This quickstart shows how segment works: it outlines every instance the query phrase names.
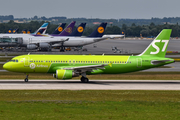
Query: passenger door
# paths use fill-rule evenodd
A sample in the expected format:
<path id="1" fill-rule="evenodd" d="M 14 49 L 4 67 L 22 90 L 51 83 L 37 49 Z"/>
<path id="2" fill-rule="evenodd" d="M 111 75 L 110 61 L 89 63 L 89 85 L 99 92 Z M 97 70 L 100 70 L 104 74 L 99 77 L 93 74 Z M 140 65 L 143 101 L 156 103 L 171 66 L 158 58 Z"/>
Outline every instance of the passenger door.
<path id="1" fill-rule="evenodd" d="M 137 58 L 137 67 L 142 67 L 142 59 L 141 58 Z"/>
<path id="2" fill-rule="evenodd" d="M 24 60 L 24 65 L 25 67 L 29 67 L 29 57 L 25 57 Z"/>

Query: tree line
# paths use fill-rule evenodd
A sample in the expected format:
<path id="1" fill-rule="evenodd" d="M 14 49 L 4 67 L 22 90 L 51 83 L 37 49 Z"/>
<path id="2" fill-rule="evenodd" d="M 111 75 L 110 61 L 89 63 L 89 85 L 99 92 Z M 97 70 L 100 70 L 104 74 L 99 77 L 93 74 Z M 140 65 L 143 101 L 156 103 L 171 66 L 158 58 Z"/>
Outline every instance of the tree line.
<path id="1" fill-rule="evenodd" d="M 179 37 L 180 35 L 180 27 L 177 22 L 177 24 L 168 24 L 168 23 L 161 25 L 156 25 L 153 23 L 152 23 L 148 25 L 137 25 L 134 23 L 132 23 L 131 26 L 129 26 L 125 24 L 122 25 L 122 27 L 118 27 L 118 26 L 112 24 L 108 24 L 105 31 L 105 34 L 120 34 L 123 32 L 125 33 L 126 37 L 138 37 L 142 36 L 143 37 L 153 36 L 157 36 L 162 29 L 172 29 L 172 37 Z M 11 20 L 7 23 L 1 23 L 0 26 L 0 33 L 8 33 L 6 32 L 10 29 L 15 29 L 19 28 L 19 33 L 21 33 L 21 31 L 25 29 L 30 30 L 33 32 L 37 30 L 45 21 L 32 21 L 28 23 L 16 23 L 12 20 Z M 91 26 L 86 26 L 85 30 L 83 34 L 83 36 L 87 36 L 91 34 L 97 27 L 99 25 L 93 25 Z M 50 23 L 49 22 L 48 28 L 46 33 L 52 34 L 51 33 L 58 27 L 58 25 Z M 74 30 L 76 27 L 75 25 L 75 27 Z M 69 24 L 68 22 L 67 24 Z M 76 25 L 78 25 L 77 23 Z"/>

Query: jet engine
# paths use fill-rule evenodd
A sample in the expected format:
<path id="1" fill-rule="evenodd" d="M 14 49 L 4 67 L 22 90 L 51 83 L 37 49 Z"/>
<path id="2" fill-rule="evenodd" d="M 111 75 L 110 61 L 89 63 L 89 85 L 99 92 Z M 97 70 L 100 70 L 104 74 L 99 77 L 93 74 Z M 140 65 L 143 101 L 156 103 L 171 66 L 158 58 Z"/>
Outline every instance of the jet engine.
<path id="1" fill-rule="evenodd" d="M 47 43 L 39 43 L 39 47 L 45 49 L 49 49 L 50 47 L 51 46 Z"/>
<path id="2" fill-rule="evenodd" d="M 27 47 L 28 50 L 33 50 L 38 48 L 38 46 L 34 44 L 28 44 Z"/>
<path id="3" fill-rule="evenodd" d="M 70 79 L 73 77 L 75 77 L 80 76 L 71 70 L 67 70 L 59 69 L 61 70 L 56 70 L 56 74 L 53 74 L 54 78 L 61 79 L 61 80 Z"/>

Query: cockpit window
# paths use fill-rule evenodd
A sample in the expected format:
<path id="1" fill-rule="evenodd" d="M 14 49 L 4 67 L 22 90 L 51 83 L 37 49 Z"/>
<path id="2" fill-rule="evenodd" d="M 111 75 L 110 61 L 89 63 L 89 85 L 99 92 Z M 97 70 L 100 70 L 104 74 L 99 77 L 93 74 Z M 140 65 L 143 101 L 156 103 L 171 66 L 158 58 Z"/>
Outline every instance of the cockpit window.
<path id="1" fill-rule="evenodd" d="M 17 59 L 14 59 L 10 60 L 10 62 L 18 62 L 18 60 Z"/>

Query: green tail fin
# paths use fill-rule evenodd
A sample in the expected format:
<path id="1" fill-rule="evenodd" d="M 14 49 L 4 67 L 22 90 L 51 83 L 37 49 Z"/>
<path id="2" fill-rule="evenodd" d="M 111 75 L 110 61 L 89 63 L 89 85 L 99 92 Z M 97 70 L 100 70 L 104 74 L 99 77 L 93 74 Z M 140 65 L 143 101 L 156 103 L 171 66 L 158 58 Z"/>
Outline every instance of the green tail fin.
<path id="1" fill-rule="evenodd" d="M 143 56 L 147 55 L 147 56 L 151 55 L 149 56 L 165 57 L 166 52 L 170 37 L 171 33 L 172 30 L 170 29 L 163 29 L 159 34 L 151 43 L 146 49 L 144 52 L 139 55 L 139 56 Z"/>

